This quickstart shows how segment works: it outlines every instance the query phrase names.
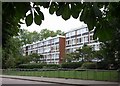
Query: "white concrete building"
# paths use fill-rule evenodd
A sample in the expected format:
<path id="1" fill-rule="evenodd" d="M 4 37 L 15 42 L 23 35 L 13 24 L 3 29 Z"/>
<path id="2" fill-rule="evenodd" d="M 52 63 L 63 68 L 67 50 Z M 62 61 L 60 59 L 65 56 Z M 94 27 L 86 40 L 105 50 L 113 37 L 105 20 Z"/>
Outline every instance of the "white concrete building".
<path id="1" fill-rule="evenodd" d="M 45 57 L 42 59 L 39 60 L 45 60 L 43 61 L 49 64 L 50 63 L 55 63 L 56 64 L 61 63 L 63 56 L 64 58 L 65 52 L 65 37 L 63 36 L 57 36 L 55 37 L 50 37 L 44 40 L 36 42 L 31 44 L 27 44 L 26 46 L 23 46 L 23 55 L 29 55 L 33 53 L 39 53 L 37 54 L 42 55 Z"/>
<path id="2" fill-rule="evenodd" d="M 84 28 L 79 28 L 72 30 L 69 31 L 65 33 L 65 36 L 62 36 L 50 37 L 41 41 L 35 42 L 31 44 L 26 44 L 28 45 L 23 46 L 23 55 L 30 55 L 32 53 L 38 53 L 39 55 L 43 55 L 44 57 L 43 59 L 39 59 L 41 60 L 49 64 L 49 63 L 53 63 L 57 64 L 61 63 L 63 58 L 64 58 L 65 53 L 68 53 L 66 52 L 70 53 L 75 51 L 76 49 L 81 48 L 82 48 L 83 45 L 88 45 L 92 47 L 95 51 L 99 50 L 99 44 L 101 44 L 97 41 L 93 40 L 93 30 L 89 32 L 87 27 L 82 27 Z"/>
<path id="3" fill-rule="evenodd" d="M 101 44 L 97 41 L 93 40 L 93 30 L 89 32 L 87 27 L 82 27 L 84 28 L 79 28 L 66 32 L 65 36 L 66 38 L 66 52 L 74 52 L 76 49 L 81 48 L 82 48 L 83 45 L 90 45 L 93 49 L 94 50 L 99 50 L 99 44 Z"/>

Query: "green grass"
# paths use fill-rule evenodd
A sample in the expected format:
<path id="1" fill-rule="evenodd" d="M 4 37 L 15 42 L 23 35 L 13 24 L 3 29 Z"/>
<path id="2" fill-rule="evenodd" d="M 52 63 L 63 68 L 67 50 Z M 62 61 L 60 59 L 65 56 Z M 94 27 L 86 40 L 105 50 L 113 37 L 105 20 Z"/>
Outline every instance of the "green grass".
<path id="1" fill-rule="evenodd" d="M 104 71 L 100 70 L 102 71 L 89 70 L 81 71 L 76 71 L 73 70 L 69 71 L 7 71 L 5 72 L 4 70 L 3 74 L 9 75 L 13 75 L 26 76 L 33 76 L 42 77 L 40 76 L 47 77 L 52 77 L 67 78 L 82 79 L 89 80 L 95 80 L 110 81 L 118 81 L 118 75 L 117 71 L 113 70 Z"/>

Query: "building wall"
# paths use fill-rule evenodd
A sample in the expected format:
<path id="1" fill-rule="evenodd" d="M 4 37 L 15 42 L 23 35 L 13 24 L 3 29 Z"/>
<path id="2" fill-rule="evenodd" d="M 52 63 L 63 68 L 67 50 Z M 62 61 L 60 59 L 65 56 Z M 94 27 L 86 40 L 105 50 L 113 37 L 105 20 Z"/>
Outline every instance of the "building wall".
<path id="1" fill-rule="evenodd" d="M 60 54 L 58 55 L 60 55 L 59 62 L 60 64 L 65 56 L 65 38 L 60 38 L 59 41 L 59 46 L 60 46 L 59 50 Z"/>
<path id="2" fill-rule="evenodd" d="M 82 48 L 83 45 L 89 45 L 94 48 L 92 49 L 94 50 L 99 50 L 99 42 L 95 42 L 95 40 L 93 40 L 93 35 L 94 31 L 91 31 L 89 32 L 87 27 L 83 28 L 80 28 L 66 32 L 65 36 L 66 38 L 66 52 L 69 53 L 74 52 L 76 49 L 81 48 Z"/>
<path id="3" fill-rule="evenodd" d="M 57 37 L 51 37 L 45 40 L 36 42 L 37 43 L 27 44 L 24 48 L 23 46 L 23 51 L 24 51 L 23 55 L 29 55 L 33 53 L 39 53 L 37 54 L 42 55 L 45 57 L 39 60 L 42 61 L 43 61 L 49 64 L 52 63 L 59 64 L 60 63 L 62 58 L 63 58 L 65 51 L 65 37 L 63 36 L 57 36 L 59 37 L 55 36 Z M 27 47 L 27 51 L 26 49 Z"/>
<path id="4" fill-rule="evenodd" d="M 76 49 L 81 48 L 82 48 L 84 44 L 88 45 L 94 48 L 92 49 L 95 50 L 99 50 L 99 45 L 100 43 L 95 41 L 94 39 L 93 41 L 93 31 L 91 31 L 89 32 L 87 27 L 83 27 L 85 28 L 80 28 L 66 32 L 65 36 L 62 36 L 50 37 L 45 40 L 39 41 L 35 43 L 29 44 L 28 44 L 25 46 L 23 46 L 23 51 L 24 51 L 23 55 L 29 55 L 33 53 L 38 53 L 39 55 L 43 55 L 44 57 L 44 58 L 39 60 L 44 61 L 48 63 L 48 64 L 53 63 L 57 64 L 61 63 L 63 58 L 64 58 L 65 53 L 70 53 L 75 51 Z"/>

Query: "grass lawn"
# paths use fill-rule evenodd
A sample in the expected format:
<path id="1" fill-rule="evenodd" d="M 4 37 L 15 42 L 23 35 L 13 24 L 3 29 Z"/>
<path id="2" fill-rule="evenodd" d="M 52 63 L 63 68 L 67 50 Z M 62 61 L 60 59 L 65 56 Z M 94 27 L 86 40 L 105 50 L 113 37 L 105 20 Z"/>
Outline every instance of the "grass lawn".
<path id="1" fill-rule="evenodd" d="M 104 71 L 100 70 L 102 71 L 98 70 L 100 71 L 96 70 L 95 72 L 95 70 L 91 70 L 79 71 L 69 70 L 71 71 L 7 71 L 2 73 L 8 75 L 12 75 L 27 76 L 35 76 L 39 77 L 43 76 L 44 77 L 52 77 L 67 78 L 82 79 L 92 80 L 96 80 L 111 81 L 118 81 L 118 75 L 117 71 L 113 70 Z"/>

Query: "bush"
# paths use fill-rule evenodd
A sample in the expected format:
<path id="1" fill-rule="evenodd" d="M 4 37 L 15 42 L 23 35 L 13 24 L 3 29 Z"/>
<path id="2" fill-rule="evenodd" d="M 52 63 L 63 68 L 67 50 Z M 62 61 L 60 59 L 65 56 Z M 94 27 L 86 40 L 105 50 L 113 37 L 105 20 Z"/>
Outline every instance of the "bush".
<path id="1" fill-rule="evenodd" d="M 34 63 L 30 63 L 28 64 L 20 64 L 18 68 L 29 69 L 33 69 L 38 68 L 39 69 L 44 68 L 51 69 L 55 69 L 59 67 L 59 65 L 55 64 L 46 64 Z"/>
<path id="2" fill-rule="evenodd" d="M 62 63 L 61 66 L 63 68 L 69 68 L 74 69 L 80 67 L 81 67 L 82 63 L 83 62 L 71 62 L 67 63 Z"/>
<path id="3" fill-rule="evenodd" d="M 45 64 L 43 68 L 54 69 L 59 68 L 59 65 L 55 64 L 46 64 L 46 66 Z"/>
<path id="4" fill-rule="evenodd" d="M 44 68 L 43 67 L 45 64 L 31 63 L 27 64 L 21 64 L 20 63 L 19 68 L 28 69 L 40 68 Z"/>
<path id="5" fill-rule="evenodd" d="M 103 62 L 97 62 L 97 69 L 108 69 L 108 64 L 106 62 L 102 61 Z"/>
<path id="6" fill-rule="evenodd" d="M 82 64 L 81 68 L 84 69 L 95 69 L 96 67 L 96 63 L 90 62 L 86 62 Z"/>

